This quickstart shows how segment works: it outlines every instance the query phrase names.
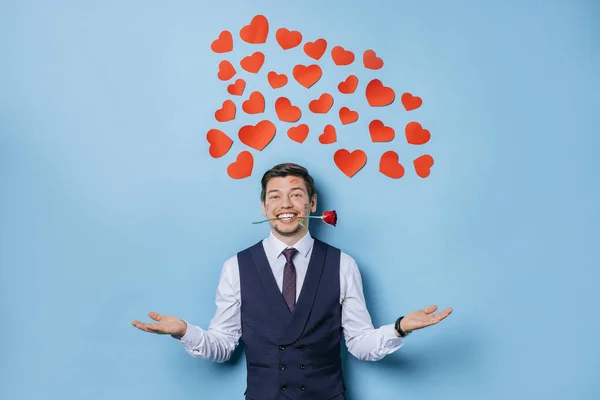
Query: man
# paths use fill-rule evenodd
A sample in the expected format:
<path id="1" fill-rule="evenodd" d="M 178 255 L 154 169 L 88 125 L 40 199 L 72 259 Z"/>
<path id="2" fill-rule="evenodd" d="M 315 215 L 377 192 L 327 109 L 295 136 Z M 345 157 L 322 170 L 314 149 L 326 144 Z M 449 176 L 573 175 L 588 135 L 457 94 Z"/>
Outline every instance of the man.
<path id="1" fill-rule="evenodd" d="M 225 262 L 216 294 L 216 312 L 207 331 L 176 317 L 149 313 L 154 323 L 131 322 L 134 326 L 147 332 L 170 335 L 183 344 L 189 355 L 218 362 L 227 361 L 240 341 L 244 340 L 247 366 L 247 382 L 246 399 L 264 400 L 287 399 L 346 399 L 340 356 L 342 333 L 351 354 L 362 360 L 377 361 L 403 346 L 405 336 L 412 331 L 438 323 L 453 311 L 449 308 L 436 314 L 436 305 L 412 312 L 390 324 L 375 329 L 365 304 L 360 273 L 354 259 L 338 249 L 312 237 L 308 231 L 310 213 L 316 211 L 317 197 L 313 179 L 305 168 L 291 163 L 276 165 L 264 174 L 262 180 L 261 205 L 263 214 L 270 223 L 271 229 L 267 238 L 240 252 Z"/>

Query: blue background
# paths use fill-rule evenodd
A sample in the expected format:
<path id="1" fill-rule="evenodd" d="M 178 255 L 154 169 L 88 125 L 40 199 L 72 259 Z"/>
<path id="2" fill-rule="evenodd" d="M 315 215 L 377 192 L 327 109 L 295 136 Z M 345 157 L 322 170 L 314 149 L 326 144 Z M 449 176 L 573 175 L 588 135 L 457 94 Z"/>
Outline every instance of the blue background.
<path id="1" fill-rule="evenodd" d="M 376 326 L 393 322 L 397 316 L 433 303 L 456 310 L 445 322 L 410 335 L 403 349 L 375 364 L 343 356 L 351 399 L 600 399 L 597 301 L 599 201 L 597 156 L 600 94 L 600 5 L 593 1 L 327 1 L 229 1 L 216 2 L 102 1 L 3 1 L 0 6 L 0 291 L 1 331 L 0 396 L 4 399 L 241 399 L 245 388 L 245 367 L 239 351 L 231 362 L 221 365 L 189 357 L 177 341 L 136 330 L 129 322 L 153 311 L 180 316 L 206 328 L 214 312 L 214 295 L 223 260 L 268 234 L 268 226 L 249 223 L 260 218 L 259 181 L 263 170 L 288 159 L 304 165 L 315 175 L 320 193 L 318 211 L 335 208 L 341 217 L 337 228 L 315 223 L 313 234 L 345 250 L 357 260 L 362 271 L 368 305 Z M 315 127 L 304 144 L 293 143 L 284 133 L 289 124 L 279 122 L 277 138 L 262 152 L 255 151 L 255 169 L 251 178 L 236 181 L 226 176 L 226 167 L 245 146 L 236 140 L 229 154 L 217 160 L 209 156 L 205 132 L 220 126 L 235 139 L 238 127 L 260 120 L 239 110 L 235 121 L 220 125 L 213 115 L 227 97 L 226 84 L 215 77 L 221 56 L 210 51 L 210 44 L 224 28 L 234 32 L 235 48 L 229 57 L 249 84 L 243 97 L 233 97 L 239 107 L 253 89 L 264 92 L 271 120 L 276 96 L 284 93 L 304 109 L 301 121 Z M 310 63 L 300 47 L 284 52 L 274 41 L 275 30 L 281 26 L 301 31 L 306 42 L 322 37 L 356 52 L 358 61 L 347 67 L 334 67 L 328 51 L 321 61 L 325 76 L 309 91 L 292 82 L 277 92 L 268 87 L 265 74 L 272 69 L 290 74 L 296 62 Z M 239 41 L 239 29 L 261 12 L 271 21 L 265 64 L 257 76 L 242 72 L 237 62 L 259 48 Z M 356 96 L 335 95 L 336 105 L 328 117 L 308 113 L 306 104 L 325 90 L 336 95 L 336 85 L 352 72 L 361 79 Z M 350 180 L 333 165 L 333 152 L 340 147 L 364 149 L 369 157 L 366 167 Z M 365 82 L 375 77 L 397 90 L 397 99 L 390 107 L 370 109 L 363 96 Z M 394 148 L 408 171 L 403 179 L 391 180 L 377 172 L 379 154 Z M 403 137 L 403 126 L 415 119 L 433 134 L 425 146 L 409 146 Z M 376 117 L 397 129 L 392 143 L 370 143 L 367 126 Z M 422 180 L 412 171 L 411 160 L 424 152 L 436 158 L 431 176 Z M 386 63 L 381 71 L 367 71 L 361 64 L 362 50 L 374 48 Z M 360 112 L 359 122 L 341 128 L 334 113 L 343 104 Z M 319 145 L 317 129 L 331 122 L 338 128 L 338 144 Z M 423 97 L 423 107 L 407 114 L 398 98 L 404 90 Z"/>

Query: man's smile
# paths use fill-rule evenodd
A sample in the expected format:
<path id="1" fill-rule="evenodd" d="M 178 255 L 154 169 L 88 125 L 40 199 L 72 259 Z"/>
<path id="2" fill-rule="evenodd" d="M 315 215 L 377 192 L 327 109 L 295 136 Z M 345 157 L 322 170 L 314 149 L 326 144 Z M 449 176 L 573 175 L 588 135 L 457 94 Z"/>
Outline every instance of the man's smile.
<path id="1" fill-rule="evenodd" d="M 278 220 L 282 222 L 287 223 L 294 221 L 298 215 L 298 213 L 294 212 L 285 212 L 277 215 Z"/>

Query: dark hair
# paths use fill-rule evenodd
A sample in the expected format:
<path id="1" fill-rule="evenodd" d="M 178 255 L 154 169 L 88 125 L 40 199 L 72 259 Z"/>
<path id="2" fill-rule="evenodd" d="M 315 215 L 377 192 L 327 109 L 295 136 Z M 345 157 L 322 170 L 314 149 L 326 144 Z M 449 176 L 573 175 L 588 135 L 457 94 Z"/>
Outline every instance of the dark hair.
<path id="1" fill-rule="evenodd" d="M 315 187 L 314 180 L 306 168 L 294 163 L 283 163 L 277 165 L 266 171 L 261 180 L 262 189 L 261 192 L 261 201 L 265 202 L 266 194 L 266 187 L 269 180 L 279 177 L 294 176 L 300 177 L 304 180 L 310 200 L 316 192 Z"/>

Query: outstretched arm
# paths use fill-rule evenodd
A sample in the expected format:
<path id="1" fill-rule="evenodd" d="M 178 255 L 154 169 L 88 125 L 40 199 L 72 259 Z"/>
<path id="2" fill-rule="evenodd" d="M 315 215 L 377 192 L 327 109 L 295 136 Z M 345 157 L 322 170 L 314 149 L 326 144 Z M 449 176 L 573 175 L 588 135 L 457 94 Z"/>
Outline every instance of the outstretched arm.
<path id="1" fill-rule="evenodd" d="M 342 312 L 342 323 L 347 347 L 351 354 L 360 360 L 377 361 L 396 351 L 404 344 L 404 340 L 396 330 L 393 323 L 374 328 L 366 304 L 363 291 L 362 279 L 356 261 L 343 254 L 341 266 Z M 434 305 L 426 308 L 409 313 L 400 321 L 400 328 L 406 333 L 432 325 L 436 324 L 445 318 L 453 311 L 450 307 L 434 315 L 438 307 Z"/>
<path id="2" fill-rule="evenodd" d="M 153 312 L 148 315 L 157 322 L 151 323 L 143 323 L 136 320 L 131 323 L 140 329 L 151 333 L 162 334 L 169 334 L 183 345 L 186 352 L 192 356 L 222 363 L 229 360 L 239 341 L 241 334 L 239 277 L 236 257 L 231 257 L 225 264 L 222 270 L 216 294 L 216 312 L 207 330 L 203 329 L 177 317 L 161 315 Z"/>
<path id="3" fill-rule="evenodd" d="M 361 275 L 355 260 L 343 253 L 340 268 L 340 276 L 342 303 L 342 325 L 347 348 L 352 355 L 361 360 L 370 361 L 377 361 L 402 347 L 404 340 L 396 335 L 393 324 L 384 325 L 376 329 L 373 325 L 365 300 Z"/>

